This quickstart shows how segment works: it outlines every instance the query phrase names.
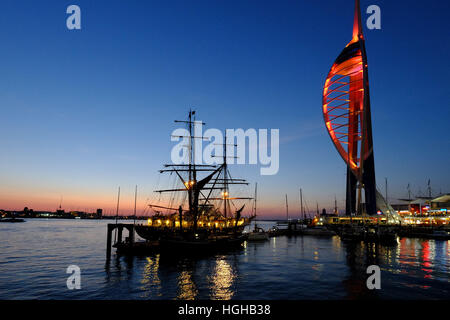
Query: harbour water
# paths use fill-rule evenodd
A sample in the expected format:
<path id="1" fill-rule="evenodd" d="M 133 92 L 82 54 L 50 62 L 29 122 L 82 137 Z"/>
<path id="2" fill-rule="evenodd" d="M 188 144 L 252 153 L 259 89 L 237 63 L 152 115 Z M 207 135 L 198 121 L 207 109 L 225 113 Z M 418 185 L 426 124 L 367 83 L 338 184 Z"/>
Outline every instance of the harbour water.
<path id="1" fill-rule="evenodd" d="M 246 243 L 242 250 L 197 258 L 178 258 L 156 254 L 146 257 L 117 257 L 114 253 L 108 265 L 105 258 L 107 220 L 83 220 L 29 219 L 24 223 L 0 224 L 0 299 L 319 299 L 448 299 L 450 292 L 450 241 L 408 238 L 399 238 L 397 245 L 387 246 L 360 244 L 344 244 L 337 236 L 330 238 L 321 238 L 310 236 L 272 238 L 268 241 L 257 243 Z M 381 290 L 368 290 L 366 286 L 367 265 L 379 265 L 381 269 Z M 66 283 L 69 276 L 66 272 L 68 265 L 78 265 L 81 270 L 81 290 L 68 290 Z M 259 226 L 268 229 L 274 222 L 258 222 Z"/>

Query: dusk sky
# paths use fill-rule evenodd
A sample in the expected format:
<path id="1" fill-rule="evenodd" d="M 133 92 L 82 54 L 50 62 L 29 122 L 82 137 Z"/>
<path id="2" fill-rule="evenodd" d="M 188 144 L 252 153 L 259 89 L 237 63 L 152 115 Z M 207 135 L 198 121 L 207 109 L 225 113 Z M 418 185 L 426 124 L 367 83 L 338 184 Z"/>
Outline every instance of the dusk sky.
<path id="1" fill-rule="evenodd" d="M 280 129 L 280 167 L 277 175 L 260 176 L 260 165 L 233 165 L 230 169 L 235 175 L 250 180 L 249 193 L 258 182 L 258 209 L 263 217 L 285 216 L 284 197 L 288 193 L 290 214 L 295 217 L 299 211 L 299 187 L 303 190 L 309 209 L 333 207 L 335 194 L 340 208 L 344 207 L 346 167 L 330 140 L 323 121 L 321 99 L 323 84 L 333 61 L 351 39 L 354 0 L 294 1 L 252 1 L 186 0 L 174 1 L 110 0 L 36 1 L 1 1 L 0 28 L 2 70 L 0 80 L 0 209 L 20 210 L 26 206 L 38 210 L 55 210 L 62 196 L 65 210 L 94 210 L 102 207 L 108 213 L 115 209 L 118 185 L 122 189 L 121 214 L 132 213 L 135 184 L 139 187 L 138 214 L 142 211 L 148 198 L 153 198 L 158 182 L 166 178 L 158 173 L 164 163 L 170 163 L 170 152 L 175 143 L 170 141 L 171 132 L 178 127 L 173 120 L 183 120 L 192 106 L 197 112 L 197 119 L 207 122 L 206 128 Z M 381 8 L 381 30 L 364 30 L 368 60 L 376 177 L 378 187 L 384 194 L 384 179 L 388 178 L 390 199 L 407 197 L 406 185 L 410 184 L 413 195 L 427 194 L 427 182 L 430 178 L 433 195 L 450 192 L 449 82 L 450 76 L 449 1 L 361 1 L 362 15 L 365 26 L 367 6 L 374 4 Z M 81 7 L 81 30 L 67 30 L 66 25 L 66 9 L 71 3 Z"/>

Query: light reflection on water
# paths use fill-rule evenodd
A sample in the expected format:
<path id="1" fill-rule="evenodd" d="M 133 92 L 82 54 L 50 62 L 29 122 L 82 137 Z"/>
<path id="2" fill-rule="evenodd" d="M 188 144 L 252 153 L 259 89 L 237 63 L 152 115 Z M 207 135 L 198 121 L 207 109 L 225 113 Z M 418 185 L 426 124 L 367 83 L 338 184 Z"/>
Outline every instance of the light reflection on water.
<path id="1" fill-rule="evenodd" d="M 211 298 L 219 300 L 228 300 L 232 298 L 234 293 L 232 287 L 235 277 L 235 271 L 231 265 L 225 260 L 225 257 L 218 257 L 216 261 L 216 265 L 215 269 L 210 277 L 212 283 L 211 290 L 212 288 Z"/>
<path id="2" fill-rule="evenodd" d="M 446 299 L 450 292 L 450 242 L 408 238 L 400 238 L 395 246 L 384 246 L 373 244 L 350 244 L 341 242 L 339 238 L 291 237 L 272 238 L 266 242 L 248 243 L 240 250 L 228 253 L 194 258 L 181 258 L 159 254 L 143 257 L 119 257 L 114 254 L 109 264 L 105 264 L 106 221 L 66 220 L 48 220 L 34 219 L 22 224 L 0 224 L 0 299 L 256 299 L 359 299 L 363 298 L 380 299 Z M 68 290 L 66 286 L 66 267 L 72 264 L 79 265 L 82 271 L 82 290 Z M 372 292 L 366 288 L 367 266 L 377 264 L 381 269 L 382 290 Z M 261 221 L 260 226 L 267 229 L 272 223 Z"/>
<path id="3" fill-rule="evenodd" d="M 192 300 L 196 298 L 198 294 L 198 290 L 197 290 L 192 278 L 192 272 L 186 271 L 181 271 L 178 277 L 178 286 L 179 292 L 177 296 L 177 299 L 186 300 Z"/>
<path id="4" fill-rule="evenodd" d="M 159 265 L 159 261 L 160 255 L 157 255 L 153 257 L 147 257 L 146 260 L 147 263 L 144 267 L 142 279 L 139 284 L 141 284 L 140 289 L 143 293 L 142 298 L 149 298 L 151 297 L 146 295 L 150 292 L 154 292 L 157 296 L 161 296 L 161 281 L 158 275 Z"/>

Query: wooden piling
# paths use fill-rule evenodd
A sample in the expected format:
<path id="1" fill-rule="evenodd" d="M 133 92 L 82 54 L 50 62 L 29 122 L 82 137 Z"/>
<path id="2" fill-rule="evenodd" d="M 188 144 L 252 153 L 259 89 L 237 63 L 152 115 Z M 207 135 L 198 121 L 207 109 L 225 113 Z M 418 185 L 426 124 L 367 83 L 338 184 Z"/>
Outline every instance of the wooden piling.
<path id="1" fill-rule="evenodd" d="M 123 226 L 122 224 L 118 224 L 117 226 L 118 230 L 118 236 L 117 243 L 121 243 L 122 241 L 122 236 Z"/>
<path id="2" fill-rule="evenodd" d="M 133 246 L 135 241 L 135 225 L 133 224 L 108 224 L 107 227 L 107 241 L 106 256 L 107 260 L 109 260 L 111 256 L 112 238 L 112 234 L 115 229 L 118 229 L 118 233 L 117 244 L 121 244 L 122 242 L 122 237 L 123 229 L 125 228 L 127 229 L 129 234 L 128 239 L 129 243 L 126 244 L 132 246 Z"/>
<path id="3" fill-rule="evenodd" d="M 106 257 L 109 261 L 111 255 L 112 235 L 112 230 L 114 229 L 111 227 L 115 225 L 108 224 L 107 227 L 107 244 L 106 253 Z"/>
<path id="4" fill-rule="evenodd" d="M 128 230 L 129 230 L 129 240 L 131 245 L 133 245 L 135 240 L 135 231 L 134 224 L 130 226 Z"/>

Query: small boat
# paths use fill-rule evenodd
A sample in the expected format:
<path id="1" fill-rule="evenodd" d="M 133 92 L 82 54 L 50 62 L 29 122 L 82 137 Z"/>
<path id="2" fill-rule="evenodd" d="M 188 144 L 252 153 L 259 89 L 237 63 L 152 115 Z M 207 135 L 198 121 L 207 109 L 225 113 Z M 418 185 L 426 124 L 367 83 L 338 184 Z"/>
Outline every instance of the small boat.
<path id="1" fill-rule="evenodd" d="M 395 227 L 391 226 L 378 225 L 372 226 L 368 225 L 366 228 L 365 240 L 369 242 L 393 243 L 397 243 L 397 231 Z"/>
<path id="2" fill-rule="evenodd" d="M 275 226 L 271 227 L 268 231 L 269 238 L 270 237 L 276 237 L 281 235 L 284 234 L 287 229 L 283 230 L 278 228 L 277 226 Z"/>
<path id="3" fill-rule="evenodd" d="M 302 227 L 301 232 L 304 235 L 323 236 L 331 237 L 336 235 L 337 234 L 333 231 L 327 229 L 326 227 L 322 226 L 317 226 L 313 227 L 303 228 Z"/>
<path id="4" fill-rule="evenodd" d="M 364 227 L 364 226 L 359 225 L 355 224 L 347 224 L 343 226 L 339 233 L 341 240 L 346 241 L 361 241 L 365 239 L 366 237 L 366 231 Z"/>
<path id="5" fill-rule="evenodd" d="M 255 224 L 255 227 L 253 231 L 248 234 L 247 240 L 250 241 L 264 241 L 269 239 L 269 235 L 268 232 L 264 231 L 265 230 L 259 227 Z"/>
<path id="6" fill-rule="evenodd" d="M 269 234 L 266 232 L 261 228 L 257 226 L 256 221 L 255 223 L 254 230 L 247 235 L 247 240 L 250 241 L 264 241 L 269 239 Z M 256 213 L 257 193 L 257 184 L 255 184 L 255 193 L 254 200 L 253 217 L 256 217 Z"/>
<path id="7" fill-rule="evenodd" d="M 450 233 L 444 230 L 435 230 L 431 233 L 430 237 L 434 239 L 442 240 L 446 240 L 450 239 Z"/>

